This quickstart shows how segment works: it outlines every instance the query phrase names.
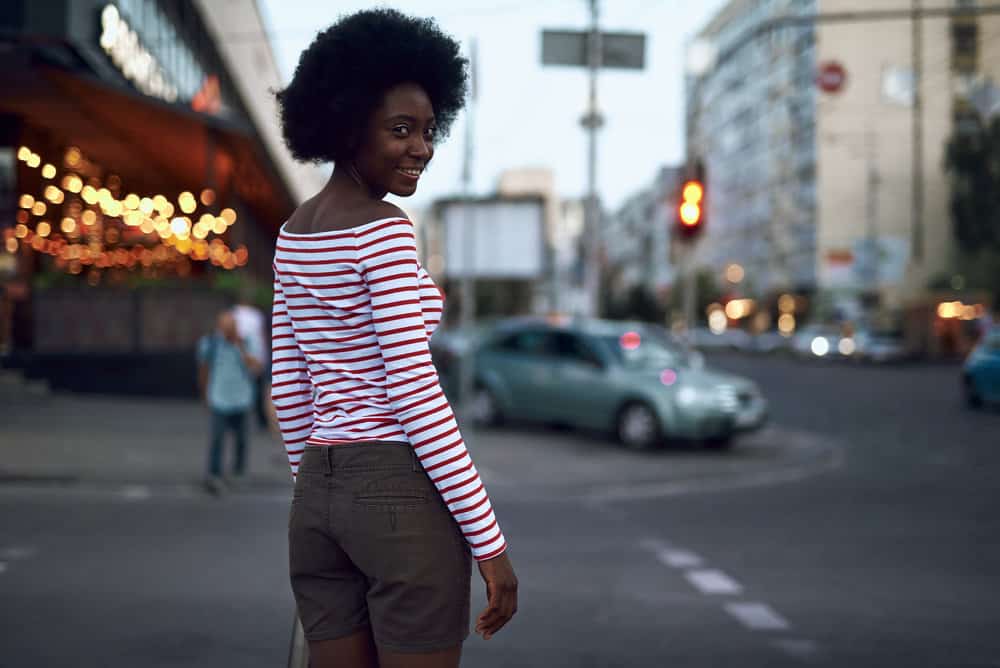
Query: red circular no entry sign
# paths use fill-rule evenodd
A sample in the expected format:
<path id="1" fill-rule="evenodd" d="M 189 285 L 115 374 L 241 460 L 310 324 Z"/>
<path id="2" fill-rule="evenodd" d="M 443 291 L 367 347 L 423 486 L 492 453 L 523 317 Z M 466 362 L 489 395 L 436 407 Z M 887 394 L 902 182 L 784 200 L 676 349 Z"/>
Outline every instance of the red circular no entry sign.
<path id="1" fill-rule="evenodd" d="M 845 69 L 839 62 L 831 61 L 821 65 L 817 75 L 817 84 L 821 90 L 828 93 L 832 93 L 840 91 L 846 82 L 847 74 Z"/>

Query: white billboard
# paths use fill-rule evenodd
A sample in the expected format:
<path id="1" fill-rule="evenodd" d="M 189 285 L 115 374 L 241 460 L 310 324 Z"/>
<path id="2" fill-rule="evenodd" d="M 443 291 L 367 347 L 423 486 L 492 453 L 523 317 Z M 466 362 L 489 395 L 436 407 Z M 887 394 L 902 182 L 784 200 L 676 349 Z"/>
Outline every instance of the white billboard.
<path id="1" fill-rule="evenodd" d="M 543 221 L 543 203 L 541 199 L 495 200 L 449 201 L 441 205 L 441 219 L 444 230 L 445 275 L 449 278 L 459 278 L 468 275 L 478 278 L 511 278 L 536 279 L 542 277 L 544 252 Z"/>

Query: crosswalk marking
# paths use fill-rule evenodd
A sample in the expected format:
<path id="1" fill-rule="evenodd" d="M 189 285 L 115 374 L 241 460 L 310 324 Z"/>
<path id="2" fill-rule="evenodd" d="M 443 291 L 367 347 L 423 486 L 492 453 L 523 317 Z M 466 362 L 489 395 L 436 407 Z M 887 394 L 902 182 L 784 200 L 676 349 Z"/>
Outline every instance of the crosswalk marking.
<path id="1" fill-rule="evenodd" d="M 657 551 L 656 555 L 658 560 L 665 565 L 676 568 L 688 568 L 700 566 L 702 562 L 701 558 L 696 554 L 690 551 L 675 549 L 662 549 Z"/>
<path id="2" fill-rule="evenodd" d="M 704 569 L 702 570 L 693 570 L 685 572 L 685 577 L 697 588 L 703 593 L 717 595 L 737 594 L 742 592 L 742 586 L 734 580 L 721 571 L 712 569 Z"/>
<path id="3" fill-rule="evenodd" d="M 768 631 L 786 630 L 790 627 L 789 623 L 769 606 L 762 603 L 728 603 L 724 607 L 727 612 L 733 616 L 745 626 L 753 630 Z"/>

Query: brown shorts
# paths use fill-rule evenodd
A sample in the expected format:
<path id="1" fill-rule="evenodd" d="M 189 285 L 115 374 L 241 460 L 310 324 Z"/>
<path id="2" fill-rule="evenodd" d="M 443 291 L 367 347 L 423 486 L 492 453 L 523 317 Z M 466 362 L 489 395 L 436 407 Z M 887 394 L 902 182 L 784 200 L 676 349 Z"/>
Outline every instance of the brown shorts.
<path id="1" fill-rule="evenodd" d="M 298 471 L 289 518 L 289 556 L 291 583 L 306 638 L 311 641 L 341 638 L 370 625 L 376 643 L 387 650 L 401 652 L 428 652 L 455 646 L 469 637 L 471 554 L 464 537 L 408 443 L 370 442 L 343 445 L 306 447 Z"/>

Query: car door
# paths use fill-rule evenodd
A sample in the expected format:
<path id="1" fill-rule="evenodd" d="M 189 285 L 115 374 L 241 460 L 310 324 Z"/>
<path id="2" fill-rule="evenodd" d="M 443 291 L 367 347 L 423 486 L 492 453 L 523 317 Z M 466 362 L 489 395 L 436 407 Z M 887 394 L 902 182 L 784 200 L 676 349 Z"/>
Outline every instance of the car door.
<path id="1" fill-rule="evenodd" d="M 493 381 L 499 386 L 492 389 L 504 394 L 503 400 L 512 417 L 536 420 L 545 418 L 546 413 L 541 402 L 546 395 L 545 385 L 550 374 L 552 362 L 550 333 L 543 329 L 524 329 L 503 335 L 485 351 L 480 359 L 479 368 L 481 374 L 487 382 Z"/>
<path id="2" fill-rule="evenodd" d="M 979 355 L 979 360 L 975 373 L 979 390 L 983 398 L 991 402 L 1000 402 L 1000 332 L 993 331 L 981 345 L 982 349 Z"/>
<path id="3" fill-rule="evenodd" d="M 589 344 L 585 337 L 575 332 L 553 332 L 552 348 L 555 356 L 552 374 L 542 389 L 551 419 L 577 426 L 597 427 L 609 424 L 615 407 L 616 397 L 609 386 L 606 364 L 596 348 Z"/>

